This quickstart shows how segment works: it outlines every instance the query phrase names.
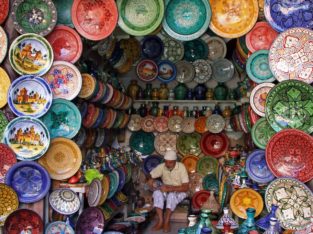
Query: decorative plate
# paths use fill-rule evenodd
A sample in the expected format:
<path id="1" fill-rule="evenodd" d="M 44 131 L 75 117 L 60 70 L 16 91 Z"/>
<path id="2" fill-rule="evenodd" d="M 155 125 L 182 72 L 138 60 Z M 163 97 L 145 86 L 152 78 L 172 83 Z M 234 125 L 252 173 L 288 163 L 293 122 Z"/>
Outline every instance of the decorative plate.
<path id="1" fill-rule="evenodd" d="M 214 61 L 212 65 L 212 78 L 218 82 L 226 82 L 233 78 L 233 77 L 235 70 L 234 66 L 232 62 L 226 59 L 221 59 Z"/>
<path id="2" fill-rule="evenodd" d="M 52 179 L 57 180 L 62 180 L 67 179 L 73 176 L 77 172 L 81 165 L 82 159 L 82 155 L 80 149 L 74 141 L 64 138 L 54 138 L 51 142 L 49 149 L 45 155 L 37 161 L 43 166 L 44 166 L 49 173 Z"/>
<path id="3" fill-rule="evenodd" d="M 179 40 L 185 41 L 189 41 L 197 38 L 201 36 L 207 29 L 209 25 L 211 18 L 212 12 L 208 1 L 202 0 L 191 0 L 193 1 L 185 0 L 166 0 L 166 7 L 165 14 L 163 22 L 163 27 L 166 32 L 172 37 Z"/>
<path id="4" fill-rule="evenodd" d="M 216 158 L 223 156 L 228 149 L 229 144 L 229 140 L 226 134 L 222 133 L 215 134 L 208 132 L 207 132 L 203 134 L 201 138 L 200 144 L 202 152 L 207 155 L 210 155 Z"/>
<path id="5" fill-rule="evenodd" d="M 15 0 L 12 7 L 11 14 L 13 21 L 14 26 L 17 31 L 21 34 L 29 33 L 33 33 L 38 34 L 42 36 L 45 36 L 51 32 L 55 26 L 57 21 L 57 11 L 54 4 L 52 0 L 41 0 L 37 1 L 27 0 Z"/>
<path id="6" fill-rule="evenodd" d="M 185 155 L 181 161 L 185 166 L 189 174 L 190 173 L 195 173 L 196 171 L 197 163 L 199 159 L 197 156 L 193 155 L 186 155 L 186 157 Z"/>
<path id="7" fill-rule="evenodd" d="M 6 220 L 3 229 L 4 233 L 11 233 L 9 234 L 18 233 L 27 233 L 38 234 L 43 233 L 44 229 L 44 225 L 42 220 L 40 216 L 35 212 L 31 210 L 27 209 L 18 209 L 9 215 Z"/>
<path id="8" fill-rule="evenodd" d="M 271 46 L 269 54 L 269 65 L 271 70 L 273 74 L 279 82 L 286 80 L 298 80 L 303 81 L 307 83 L 312 83 L 313 81 L 312 55 L 313 51 L 312 43 L 313 39 L 313 31 L 309 29 L 301 28 L 291 28 L 280 34 L 278 36 Z"/>
<path id="9" fill-rule="evenodd" d="M 200 145 L 199 144 L 201 137 L 201 135 L 197 133 L 183 133 L 178 136 L 177 142 L 177 146 L 176 146 L 179 153 L 184 156 L 186 155 L 190 155 L 191 154 L 197 156 L 201 153 Z"/>
<path id="10" fill-rule="evenodd" d="M 261 118 L 253 125 L 251 133 L 254 144 L 261 149 L 265 149 L 267 144 L 270 139 L 275 133 L 275 132 L 268 123 L 266 119 L 267 118 Z"/>
<path id="11" fill-rule="evenodd" d="M 166 132 L 168 129 L 168 118 L 165 116 L 159 116 L 154 119 L 154 124 L 153 122 L 155 130 L 159 132 Z"/>
<path id="12" fill-rule="evenodd" d="M 75 233 L 72 227 L 68 224 L 64 222 L 58 221 L 54 221 L 56 222 L 49 223 L 45 231 L 45 234 L 62 234 L 60 233 L 69 234 L 75 234 Z"/>
<path id="13" fill-rule="evenodd" d="M 110 181 L 108 175 L 104 175 L 102 180 L 101 182 L 102 188 L 102 192 L 99 203 L 101 205 L 105 202 L 108 196 L 110 187 Z"/>
<path id="14" fill-rule="evenodd" d="M 140 79 L 145 82 L 149 82 L 154 80 L 158 75 L 158 67 L 156 63 L 152 60 L 144 59 L 139 62 L 136 69 L 137 70 L 137 74 Z"/>
<path id="15" fill-rule="evenodd" d="M 199 59 L 206 59 L 208 56 L 208 45 L 201 39 L 197 39 L 195 40 L 184 42 L 184 60 L 191 62 L 193 62 Z"/>
<path id="16" fill-rule="evenodd" d="M 0 208 L 0 226 L 3 226 L 4 224 L 5 219 L 6 221 L 7 216 L 13 212 L 18 209 L 19 203 L 18 197 L 15 191 L 10 187 L 1 182 L 0 185 L 0 197 L 1 201 Z"/>
<path id="17" fill-rule="evenodd" d="M 176 64 L 177 73 L 176 78 L 177 81 L 181 83 L 187 83 L 191 82 L 194 78 L 195 74 L 195 69 L 192 63 L 190 63 L 186 61 L 182 60 L 183 61 L 178 61 Z"/>
<path id="18" fill-rule="evenodd" d="M 170 117 L 168 123 L 168 127 L 170 131 L 178 133 L 179 132 L 182 130 L 182 126 L 183 118 L 179 116 L 175 115 Z"/>
<path id="19" fill-rule="evenodd" d="M 19 162 L 13 165 L 8 171 L 5 178 L 5 183 L 13 188 L 16 192 L 18 196 L 20 202 L 25 203 L 33 203 L 38 201 L 44 198 L 50 189 L 51 181 L 50 177 L 47 171 L 41 166 L 38 163 L 30 161 L 25 161 L 23 162 Z"/>
<path id="20" fill-rule="evenodd" d="M 76 225 L 75 233 L 78 234 L 85 234 L 102 233 L 104 228 L 104 224 L 105 220 L 104 221 L 104 216 L 100 208 L 93 207 L 89 207 L 89 208 L 83 210 L 83 211 L 78 218 Z"/>
<path id="21" fill-rule="evenodd" d="M 146 36 L 141 42 L 141 54 L 144 58 L 151 59 L 159 59 L 163 53 L 164 48 L 163 41 L 157 36 L 153 35 L 151 36 Z"/>
<path id="22" fill-rule="evenodd" d="M 89 188 L 87 198 L 88 203 L 89 207 L 94 207 L 99 205 L 100 200 L 102 193 L 102 185 L 100 180 L 96 178 L 95 179 L 94 178 L 89 186 Z"/>
<path id="23" fill-rule="evenodd" d="M 74 0 L 69 0 L 65 1 L 61 0 L 53 0 L 54 3 L 57 10 L 57 25 L 65 25 L 74 28 L 74 26 L 71 17 L 71 10 L 73 3 Z"/>
<path id="24" fill-rule="evenodd" d="M 205 116 L 201 116 L 197 118 L 195 122 L 195 131 L 201 134 L 207 131 L 206 123 L 207 119 L 207 117 Z"/>
<path id="25" fill-rule="evenodd" d="M 110 183 L 109 193 L 107 198 L 112 198 L 118 189 L 119 185 L 119 173 L 117 171 L 113 171 L 109 173 L 109 177 Z"/>
<path id="26" fill-rule="evenodd" d="M 162 58 L 162 59 L 171 61 L 172 62 L 176 62 L 182 60 L 184 55 L 184 46 L 182 42 L 169 37 L 167 37 L 163 40 L 164 48 Z"/>
<path id="27" fill-rule="evenodd" d="M 77 31 L 84 37 L 90 40 L 96 41 L 104 39 L 108 37 L 112 33 L 115 28 L 117 24 L 118 18 L 118 11 L 114 0 L 102 0 L 96 1 L 82 0 L 78 0 L 73 2 L 71 14 L 73 23 Z"/>
<path id="28" fill-rule="evenodd" d="M 203 190 L 202 183 L 203 179 L 203 175 L 200 174 L 196 172 L 195 173 L 189 174 L 190 181 L 189 186 L 190 186 L 190 190 L 189 190 L 191 195 L 192 195 L 199 191 Z"/>
<path id="29" fill-rule="evenodd" d="M 10 63 L 13 69 L 20 75 L 24 74 L 41 75 L 46 73 L 50 68 L 53 62 L 54 57 L 52 48 L 48 41 L 43 37 L 36 34 L 28 33 L 18 36 L 12 43 L 10 47 L 9 54 Z"/>
<path id="30" fill-rule="evenodd" d="M 204 176 L 203 181 L 203 186 L 204 190 L 210 191 L 214 191 L 214 194 L 217 195 L 218 195 L 219 191 L 219 183 L 217 179 L 215 174 L 208 174 Z"/>
<path id="31" fill-rule="evenodd" d="M 254 181 L 258 183 L 265 184 L 270 182 L 275 179 L 275 177 L 270 170 L 267 164 L 265 157 L 265 151 L 263 150 L 254 150 L 248 157 L 246 161 L 246 170 L 249 177 Z"/>
<path id="32" fill-rule="evenodd" d="M 279 220 L 281 226 L 286 229 L 295 230 L 301 230 L 307 226 L 311 224 L 311 219 L 313 212 L 313 196 L 312 192 L 306 185 L 295 179 L 291 178 L 278 178 L 269 184 L 266 190 L 265 195 L 265 203 L 268 211 L 271 211 L 271 204 L 275 204 L 279 207 L 276 212 L 276 215 Z"/>
<path id="33" fill-rule="evenodd" d="M 187 117 L 185 118 L 184 118 L 181 125 L 182 127 L 182 132 L 186 133 L 190 133 L 194 132 L 195 128 L 194 126 L 195 124 L 195 118 L 191 117 Z"/>
<path id="34" fill-rule="evenodd" d="M 4 180 L 7 173 L 10 168 L 17 162 L 16 157 L 14 153 L 7 145 L 0 143 L 0 183 L 4 183 Z"/>
<path id="35" fill-rule="evenodd" d="M 142 117 L 140 115 L 136 114 L 132 115 L 131 114 L 130 120 L 131 121 L 129 121 L 127 126 L 130 131 L 137 131 L 141 130 L 141 125 Z"/>
<path id="36" fill-rule="evenodd" d="M 146 175 L 147 175 L 156 167 L 163 161 L 161 157 L 157 155 L 152 155 L 148 156 L 148 157 L 144 159 L 143 166 L 143 170 Z"/>
<path id="37" fill-rule="evenodd" d="M 173 81 L 176 77 L 176 75 L 177 73 L 175 64 L 170 61 L 164 60 L 163 60 L 158 63 L 158 79 L 162 82 L 169 83 L 167 82 Z"/>
<path id="38" fill-rule="evenodd" d="M 80 92 L 79 91 L 78 97 L 85 99 L 88 99 L 92 96 L 96 89 L 98 81 L 91 75 L 86 73 L 83 73 L 81 74 L 82 78 L 82 84 Z M 107 103 L 112 98 L 113 94 L 113 89 L 111 86 L 112 91 L 109 92 L 107 93 L 111 95 L 106 100 Z M 108 84 L 107 87 L 110 87 Z M 105 102 L 104 104 L 106 104 Z"/>
<path id="39" fill-rule="evenodd" d="M 14 152 L 16 155 L 18 160 L 34 160 L 40 158 L 47 150 L 49 148 L 50 138 L 49 132 L 45 125 L 39 120 L 31 117 L 18 117 L 13 120 L 7 125 L 5 130 L 4 135 L 3 143 L 7 144 Z"/>
<path id="40" fill-rule="evenodd" d="M 209 132 L 214 133 L 219 133 L 223 131 L 226 125 L 225 119 L 220 115 L 216 114 L 213 114 L 207 118 L 206 124 L 206 128 L 207 128 Z"/>
<path id="41" fill-rule="evenodd" d="M 54 59 L 68 62 L 73 63 L 77 62 L 80 57 L 82 53 L 83 47 L 81 38 L 75 30 L 67 26 L 61 25 L 59 25 L 54 28 L 53 32 L 48 35 L 47 38 L 53 49 L 54 55 Z"/>
<path id="42" fill-rule="evenodd" d="M 81 204 L 78 196 L 75 192 L 70 189 L 57 189 L 52 192 L 49 197 L 49 203 L 52 208 L 60 214 L 69 215 L 76 213 L 79 209 Z"/>
<path id="43" fill-rule="evenodd" d="M 125 184 L 126 179 L 126 175 L 122 167 L 118 167 L 120 168 L 115 169 L 119 176 L 117 192 L 120 192 L 123 188 Z"/>
<path id="44" fill-rule="evenodd" d="M 264 204 L 261 195 L 257 192 L 252 189 L 248 188 L 243 188 L 234 192 L 231 197 L 230 202 L 230 207 L 234 214 L 243 219 L 247 219 L 246 210 L 248 208 L 253 208 L 256 210 L 255 215 L 256 218 L 262 212 Z"/>
<path id="45" fill-rule="evenodd" d="M 275 78 L 272 73 L 269 67 L 269 62 L 268 57 L 269 51 L 267 50 L 259 50 L 255 52 L 248 58 L 246 65 L 246 72 L 250 79 L 257 83 L 270 82 L 276 81 L 275 80 Z"/>
<path id="46" fill-rule="evenodd" d="M 219 167 L 217 159 L 210 156 L 205 156 L 201 158 L 200 159 L 197 164 L 197 172 L 203 175 L 204 176 L 209 174 L 213 174 L 216 176 L 218 172 L 218 167 Z"/>
<path id="47" fill-rule="evenodd" d="M 2 27 L 0 25 L 0 64 L 1 64 L 5 57 L 7 52 L 8 46 L 8 39 L 6 33 Z M 1 2 L 0 6 L 2 4 Z M 0 9 L 1 11 L 1 7 Z M 0 16 L 1 18 L 1 14 Z"/>
<path id="48" fill-rule="evenodd" d="M 267 96 L 270 91 L 275 85 L 272 83 L 262 83 L 254 87 L 250 95 L 250 104 L 254 112 L 260 116 L 265 116 L 265 108 L 266 100 Z"/>
<path id="49" fill-rule="evenodd" d="M 216 34 L 222 37 L 227 38 L 237 38 L 242 36 L 249 32 L 252 29 L 256 22 L 258 17 L 258 0 L 226 0 L 226 2 L 218 0 L 210 0 L 210 4 L 212 9 L 212 18 L 210 24 L 210 29 Z"/>
<path id="50" fill-rule="evenodd" d="M 266 22 L 257 22 L 251 31 L 247 34 L 246 33 L 245 40 L 246 44 L 250 52 L 253 53 L 256 51 L 261 50 L 269 50 L 273 42 L 278 35 L 278 33 Z"/>
<path id="51" fill-rule="evenodd" d="M 304 131 L 308 133 L 313 133 L 313 88 L 309 85 L 303 82 L 295 80 L 290 80 L 288 81 L 284 81 L 276 85 L 272 88 L 268 94 L 266 99 L 265 110 L 266 117 L 269 123 L 273 129 L 277 132 L 283 129 L 288 128 L 295 128 Z"/>
<path id="52" fill-rule="evenodd" d="M 201 207 L 202 207 L 204 203 L 206 203 L 210 196 L 210 192 L 209 191 L 201 190 L 197 192 L 192 196 L 192 205 L 194 209 L 201 209 Z"/>
<path id="53" fill-rule="evenodd" d="M 139 132 L 133 132 L 130 138 L 129 143 L 131 148 L 143 154 L 143 155 L 147 155 L 153 153 L 154 149 L 154 139 L 155 137 L 153 133 L 148 133 L 141 131 L 137 131 Z"/>
<path id="54" fill-rule="evenodd" d="M 11 83 L 10 79 L 8 75 L 4 69 L 0 67 L 0 108 L 3 108 L 7 103 L 7 94 L 10 87 Z M 1 46 L 1 42 L 0 40 L 0 44 Z"/>
<path id="55" fill-rule="evenodd" d="M 173 133 L 169 132 L 164 132 L 166 133 L 159 133 L 155 138 L 154 145 L 156 152 L 160 154 L 160 155 L 164 155 L 168 150 L 172 150 L 176 151 L 177 135 Z"/>
<path id="56" fill-rule="evenodd" d="M 199 59 L 195 61 L 194 60 L 193 65 L 195 69 L 195 76 L 194 81 L 198 83 L 198 84 L 202 84 L 207 82 L 211 78 L 212 74 L 212 70 L 209 60 Z"/>
<path id="57" fill-rule="evenodd" d="M 313 141 L 311 136 L 301 131 L 294 129 L 287 129 L 281 131 L 273 136 L 269 141 L 266 147 L 266 159 L 268 166 L 273 173 L 277 177 L 292 177 L 297 179 L 303 182 L 307 182 L 313 178 Z"/>
<path id="58" fill-rule="evenodd" d="M 161 23 L 163 19 L 164 11 L 164 4 L 163 0 L 153 0 L 149 1 L 141 0 L 118 0 L 117 3 L 119 14 L 119 18 L 118 23 L 122 30 L 131 35 L 136 36 L 143 36 L 151 33 L 157 29 Z"/>
<path id="59" fill-rule="evenodd" d="M 8 15 L 9 11 L 9 0 L 1 0 L 0 3 L 0 25 L 5 21 Z"/>
<path id="60" fill-rule="evenodd" d="M 311 13 L 313 12 L 313 7 L 311 2 L 307 0 L 293 1 L 266 0 L 264 0 L 264 14 L 266 19 L 273 28 L 278 32 L 282 32 L 290 28 L 299 27 L 303 27 L 311 29 L 313 28 L 313 17 Z"/>
<path id="61" fill-rule="evenodd" d="M 208 45 L 208 58 L 210 62 L 212 62 L 216 60 L 225 58 L 227 51 L 226 43 L 225 42 L 222 38 L 214 36 L 210 36 L 207 34 L 206 34 L 200 38 Z"/>

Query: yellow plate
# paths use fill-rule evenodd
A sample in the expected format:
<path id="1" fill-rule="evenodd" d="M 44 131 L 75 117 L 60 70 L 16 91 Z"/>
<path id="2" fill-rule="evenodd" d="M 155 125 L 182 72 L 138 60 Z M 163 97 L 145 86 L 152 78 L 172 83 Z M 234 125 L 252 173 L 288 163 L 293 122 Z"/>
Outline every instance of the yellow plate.
<path id="1" fill-rule="evenodd" d="M 101 182 L 102 186 L 102 193 L 99 203 L 99 205 L 101 205 L 106 201 L 109 191 L 109 184 L 110 182 L 107 176 L 103 176 L 103 178 Z"/>
<path id="2" fill-rule="evenodd" d="M 4 184 L 0 183 L 0 227 L 4 225 L 4 222 L 7 217 L 8 216 L 14 211 L 18 209 L 19 203 L 18 197 L 15 191 L 10 187 Z"/>
<path id="3" fill-rule="evenodd" d="M 210 29 L 215 33 L 220 36 L 226 38 L 236 38 L 241 36 L 245 34 L 250 31 L 257 21 L 259 8 L 258 7 L 258 1 L 256 0 L 210 0 L 210 4 L 212 9 L 212 16 L 210 25 Z"/>
<path id="4" fill-rule="evenodd" d="M 251 189 L 247 188 L 242 188 L 244 189 L 240 189 L 233 193 L 232 197 L 231 195 L 230 206 L 231 210 L 239 217 L 245 219 L 247 218 L 246 211 L 247 208 L 253 208 L 256 210 L 255 217 L 256 217 L 262 212 L 264 204 L 261 195 L 255 191 Z"/>
<path id="5" fill-rule="evenodd" d="M 77 172 L 81 165 L 82 159 L 82 155 L 80 149 L 77 144 L 73 141 L 66 138 L 56 138 L 51 141 L 50 146 L 48 150 L 45 155 L 38 160 L 38 161 L 49 173 L 52 179 L 58 180 L 62 180 L 67 179 L 74 175 Z"/>
<path id="6" fill-rule="evenodd" d="M 7 101 L 7 93 L 11 83 L 10 79 L 8 75 L 4 69 L 0 67 L 0 108 L 1 108 L 6 105 Z"/>
<path id="7" fill-rule="evenodd" d="M 91 75 L 84 73 L 82 75 L 82 87 L 80 93 L 77 95 L 81 98 L 86 98 L 90 97 L 93 93 L 96 86 L 96 82 L 95 77 L 94 79 Z"/>

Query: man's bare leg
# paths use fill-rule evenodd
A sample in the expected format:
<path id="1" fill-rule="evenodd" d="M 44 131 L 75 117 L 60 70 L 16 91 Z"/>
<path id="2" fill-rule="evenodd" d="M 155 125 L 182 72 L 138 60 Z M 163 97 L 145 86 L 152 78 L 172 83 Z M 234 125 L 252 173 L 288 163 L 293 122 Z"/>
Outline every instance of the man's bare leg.
<path id="1" fill-rule="evenodd" d="M 157 222 L 152 229 L 153 231 L 157 231 L 161 229 L 162 229 L 163 225 L 163 210 L 159 208 L 156 208 L 156 212 L 158 217 L 158 221 Z"/>
<path id="2" fill-rule="evenodd" d="M 172 212 L 170 209 L 166 209 L 165 215 L 165 219 L 163 227 L 163 231 L 166 232 L 170 232 L 171 228 L 170 227 L 170 219 Z"/>

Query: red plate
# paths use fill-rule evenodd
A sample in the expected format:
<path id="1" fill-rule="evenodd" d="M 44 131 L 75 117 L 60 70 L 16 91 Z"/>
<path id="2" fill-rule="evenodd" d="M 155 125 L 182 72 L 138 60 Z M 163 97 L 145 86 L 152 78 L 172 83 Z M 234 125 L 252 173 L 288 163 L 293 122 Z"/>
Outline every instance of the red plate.
<path id="1" fill-rule="evenodd" d="M 309 135 L 299 130 L 293 129 L 287 129 L 279 132 L 274 135 L 270 140 L 267 145 L 266 150 L 266 159 L 268 166 L 272 172 L 276 177 L 292 177 L 297 179 L 303 182 L 306 182 L 313 179 L 313 138 Z"/>
<path id="2" fill-rule="evenodd" d="M 95 1 L 85 0 L 74 0 L 71 13 L 73 23 L 77 31 L 84 37 L 90 40 L 98 41 L 103 39 L 107 37 L 112 33 L 115 28 L 117 24 L 118 18 L 118 12 L 116 4 L 114 0 L 99 0 Z"/>
<path id="3" fill-rule="evenodd" d="M 147 59 L 140 61 L 137 66 L 137 74 L 138 76 L 142 81 L 149 82 L 155 79 L 158 75 L 158 67 L 156 63 L 152 60 Z"/>
<path id="4" fill-rule="evenodd" d="M 228 149 L 229 144 L 229 140 L 225 133 L 221 133 L 215 134 L 208 132 L 207 132 L 203 134 L 201 138 L 200 145 L 202 151 L 205 155 L 209 155 L 217 158 L 223 156 Z"/>
<path id="5" fill-rule="evenodd" d="M 4 22 L 8 15 L 9 9 L 9 0 L 0 0 L 0 25 Z"/>
<path id="6" fill-rule="evenodd" d="M 197 192 L 193 195 L 192 200 L 192 205 L 194 209 L 201 209 L 201 208 L 205 202 L 209 199 L 210 195 L 210 192 L 205 190 L 201 190 Z"/>
<path id="7" fill-rule="evenodd" d="M 168 118 L 165 116 L 159 116 L 155 118 L 154 122 L 154 126 L 155 130 L 157 130 L 159 132 L 164 132 L 168 131 Z"/>
<path id="8" fill-rule="evenodd" d="M 55 60 L 66 61 L 71 63 L 75 63 L 80 57 L 81 56 L 83 47 L 81 39 L 77 32 L 73 29 L 67 26 L 59 25 L 61 26 L 56 26 L 52 32 L 47 36 L 47 39 L 51 45 L 53 49 L 54 53 L 54 58 Z"/>
<path id="9" fill-rule="evenodd" d="M 7 145 L 0 143 L 0 183 L 4 183 L 4 179 L 7 172 L 11 167 L 13 165 L 17 162 L 16 157 L 14 153 Z"/>

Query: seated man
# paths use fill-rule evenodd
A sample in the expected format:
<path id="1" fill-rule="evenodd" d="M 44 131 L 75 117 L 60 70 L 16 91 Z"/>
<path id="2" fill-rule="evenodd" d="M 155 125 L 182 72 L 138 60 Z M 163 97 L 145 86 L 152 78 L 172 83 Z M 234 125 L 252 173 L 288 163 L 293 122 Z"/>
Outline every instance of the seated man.
<path id="1" fill-rule="evenodd" d="M 163 232 L 170 232 L 170 222 L 169 224 L 171 214 L 175 209 L 177 205 L 187 197 L 187 193 L 186 193 L 189 189 L 189 179 L 187 171 L 183 163 L 176 162 L 177 158 L 176 152 L 171 150 L 172 151 L 167 151 L 164 157 L 165 162 L 159 165 L 150 172 L 148 184 L 152 185 L 153 181 L 152 179 L 161 178 L 163 183 L 159 190 L 155 190 L 153 193 L 154 206 L 158 217 L 158 221 L 152 230 L 156 231 L 159 230 L 163 227 Z M 163 215 L 164 203 L 166 200 L 166 207 L 165 216 L 163 220 Z"/>

